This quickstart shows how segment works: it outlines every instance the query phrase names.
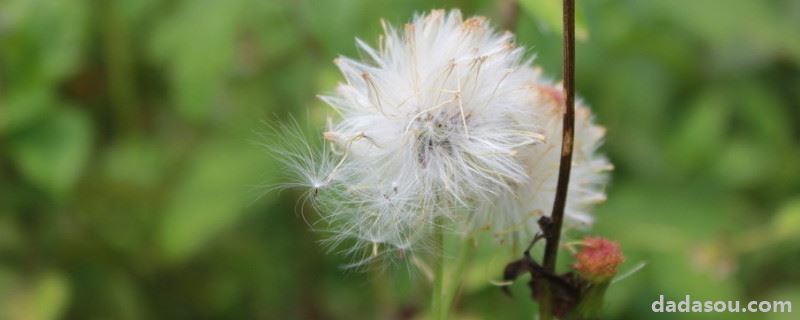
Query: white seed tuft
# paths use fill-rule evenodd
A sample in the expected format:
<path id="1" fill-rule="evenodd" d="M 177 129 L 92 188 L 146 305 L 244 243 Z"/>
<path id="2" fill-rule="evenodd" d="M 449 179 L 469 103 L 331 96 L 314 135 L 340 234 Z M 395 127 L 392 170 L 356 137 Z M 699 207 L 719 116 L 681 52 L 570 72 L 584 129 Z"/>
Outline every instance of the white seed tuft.
<path id="1" fill-rule="evenodd" d="M 454 222 L 462 233 L 491 229 L 502 239 L 518 234 L 527 237 L 537 230 L 536 219 L 543 214 L 550 214 L 558 169 L 563 99 L 560 88 L 545 80 L 524 56 L 524 48 L 514 46 L 512 33 L 497 33 L 482 16 L 463 20 L 460 11 L 436 11 L 416 17 L 400 31 L 384 23 L 384 32 L 377 49 L 356 40 L 366 59 L 360 61 L 340 56 L 335 61 L 345 79 L 332 94 L 321 97 L 339 116 L 330 122 L 324 136 L 327 147 L 313 153 L 306 145 L 278 153 L 286 166 L 293 169 L 304 182 L 293 184 L 313 189 L 313 202 L 331 232 L 330 243 L 335 247 L 345 241 L 356 240 L 344 250 L 369 261 L 386 252 L 406 252 L 417 248 L 428 236 L 437 218 L 443 217 Z M 574 225 L 591 223 L 590 206 L 604 198 L 605 171 L 610 169 L 610 163 L 596 153 L 604 131 L 593 124 L 589 109 L 580 105 L 577 110 L 574 163 L 568 198 L 566 217 Z"/>

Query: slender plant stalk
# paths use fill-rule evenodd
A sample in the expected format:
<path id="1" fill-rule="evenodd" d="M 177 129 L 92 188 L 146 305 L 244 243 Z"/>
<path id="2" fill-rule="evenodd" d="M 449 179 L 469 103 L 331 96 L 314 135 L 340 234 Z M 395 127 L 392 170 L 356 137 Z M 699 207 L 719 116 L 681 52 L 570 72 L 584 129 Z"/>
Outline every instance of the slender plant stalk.
<path id="1" fill-rule="evenodd" d="M 563 0 L 563 71 L 565 102 L 565 110 L 563 120 L 562 142 L 560 164 L 556 192 L 551 219 L 551 232 L 547 234 L 543 265 L 547 271 L 555 272 L 556 263 L 567 195 L 572 160 L 574 131 L 574 62 L 575 56 L 574 41 L 574 0 Z M 546 286 L 545 300 L 541 301 L 540 312 L 541 319 L 546 320 L 552 319 L 552 294 Z"/>
<path id="2" fill-rule="evenodd" d="M 509 31 L 515 31 L 517 25 L 520 7 L 518 0 L 501 0 L 500 3 L 501 25 L 502 28 Z"/>
<path id="3" fill-rule="evenodd" d="M 572 160 L 574 131 L 574 4 L 574 0 L 563 0 L 564 11 L 563 16 L 564 31 L 563 40 L 563 68 L 565 103 L 565 110 L 563 120 L 562 147 L 556 193 L 551 218 L 553 232 L 547 237 L 543 266 L 549 271 L 555 271 L 555 267 L 567 195 Z"/>
<path id="4" fill-rule="evenodd" d="M 375 269 L 370 271 L 370 278 L 372 286 L 372 291 L 374 292 L 376 304 L 377 304 L 378 316 L 382 318 L 387 317 L 395 310 L 395 305 L 391 303 L 393 300 L 390 296 L 390 290 L 384 273 L 377 269 Z"/>
<path id="5" fill-rule="evenodd" d="M 461 246 L 460 251 L 455 264 L 450 272 L 450 276 L 444 285 L 443 300 L 443 304 L 444 312 L 448 314 L 456 295 L 462 283 L 462 277 L 467 264 L 471 258 L 474 246 L 471 242 L 471 238 L 468 238 L 463 241 L 459 241 L 459 245 Z"/>
<path id="6" fill-rule="evenodd" d="M 443 219 L 437 218 L 436 220 L 434 234 L 434 247 L 435 253 L 433 286 L 431 296 L 431 319 L 442 320 L 447 318 L 447 311 L 445 307 L 444 296 L 444 280 L 445 272 L 444 237 L 444 232 Z"/>

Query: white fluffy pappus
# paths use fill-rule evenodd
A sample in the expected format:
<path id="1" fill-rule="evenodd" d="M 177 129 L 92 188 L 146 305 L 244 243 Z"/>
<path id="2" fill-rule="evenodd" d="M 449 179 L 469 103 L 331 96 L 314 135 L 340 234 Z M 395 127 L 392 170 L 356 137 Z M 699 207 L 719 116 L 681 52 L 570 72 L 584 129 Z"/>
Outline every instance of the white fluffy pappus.
<path id="1" fill-rule="evenodd" d="M 532 146 L 523 151 L 519 156 L 525 165 L 528 178 L 524 183 L 516 185 L 513 192 L 504 194 L 496 201 L 484 203 L 475 211 L 468 231 L 481 230 L 491 230 L 498 241 L 515 240 L 529 241 L 532 235 L 539 231 L 538 218 L 551 213 L 555 196 L 560 160 L 562 137 L 562 124 L 565 105 L 563 90 L 560 84 L 556 85 L 545 82 L 541 82 L 530 89 L 537 93 L 533 105 L 543 122 L 547 139 L 544 143 Z M 590 212 L 593 206 L 606 200 L 604 189 L 608 181 L 608 173 L 614 166 L 598 150 L 605 135 L 605 129 L 595 124 L 590 109 L 579 101 L 575 101 L 575 132 L 573 148 L 572 164 L 565 211 L 565 228 L 579 228 L 591 226 L 593 218 Z M 513 238 L 522 235 L 522 240 Z"/>
<path id="2" fill-rule="evenodd" d="M 427 239 L 437 220 L 448 220 L 456 232 L 470 232 L 492 228 L 497 236 L 516 234 L 530 235 L 537 230 L 531 215 L 550 214 L 558 169 L 563 103 L 555 86 L 549 84 L 524 56 L 524 49 L 515 45 L 512 33 L 497 33 L 483 16 L 463 19 L 459 11 L 435 11 L 417 16 L 400 31 L 384 23 L 384 32 L 376 49 L 357 39 L 358 46 L 365 56 L 362 61 L 341 57 L 335 60 L 345 79 L 332 94 L 321 97 L 339 116 L 330 121 L 324 138 L 330 146 L 309 154 L 305 148 L 275 152 L 302 181 L 297 184 L 312 187 L 311 199 L 331 233 L 330 241 L 334 246 L 349 238 L 356 241 L 344 251 L 363 255 L 363 262 L 395 249 L 405 251 L 415 248 Z M 591 204 L 603 199 L 604 173 L 611 165 L 596 153 L 604 131 L 592 123 L 589 109 L 580 106 L 576 113 L 575 157 L 567 207 L 567 221 L 590 222 L 588 211 Z"/>

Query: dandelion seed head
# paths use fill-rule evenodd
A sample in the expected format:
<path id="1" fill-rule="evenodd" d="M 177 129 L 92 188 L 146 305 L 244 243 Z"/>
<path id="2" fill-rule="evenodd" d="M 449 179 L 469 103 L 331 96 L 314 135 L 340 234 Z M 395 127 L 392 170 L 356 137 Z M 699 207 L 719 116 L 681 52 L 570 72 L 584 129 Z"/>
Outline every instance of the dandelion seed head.
<path id="1" fill-rule="evenodd" d="M 374 47 L 361 40 L 355 40 L 363 59 L 339 57 L 333 61 L 344 77 L 333 93 L 319 97 L 338 115 L 328 121 L 327 130 L 321 137 L 326 147 L 312 156 L 304 147 L 293 149 L 283 155 L 285 165 L 298 172 L 305 185 L 315 190 L 314 204 L 331 234 L 328 243 L 332 248 L 347 242 L 346 252 L 370 261 L 382 255 L 381 250 L 407 252 L 421 248 L 439 217 L 456 223 L 459 231 L 472 232 L 493 228 L 498 238 L 536 231 L 535 217 L 550 213 L 558 169 L 563 99 L 560 87 L 550 84 L 525 56 L 524 48 L 517 46 L 511 33 L 495 31 L 484 17 L 463 18 L 459 11 L 436 10 L 416 17 L 400 30 L 384 22 L 379 43 Z M 596 154 L 603 132 L 593 123 L 588 108 L 580 107 L 576 120 L 575 160 L 567 204 L 567 220 L 585 223 L 592 221 L 588 211 L 590 204 L 602 198 L 603 172 L 609 163 Z"/>

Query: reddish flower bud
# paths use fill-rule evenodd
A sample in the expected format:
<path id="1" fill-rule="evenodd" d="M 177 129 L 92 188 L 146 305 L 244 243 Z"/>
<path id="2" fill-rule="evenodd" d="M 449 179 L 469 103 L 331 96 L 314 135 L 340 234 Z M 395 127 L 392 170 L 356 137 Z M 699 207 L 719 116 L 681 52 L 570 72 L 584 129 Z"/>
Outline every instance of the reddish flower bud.
<path id="1" fill-rule="evenodd" d="M 583 246 L 579 252 L 575 255 L 576 261 L 573 267 L 582 277 L 595 284 L 605 282 L 611 279 L 617 272 L 618 266 L 624 262 L 624 257 L 620 249 L 619 244 L 601 237 L 594 237 L 586 236 L 583 241 Z"/>

